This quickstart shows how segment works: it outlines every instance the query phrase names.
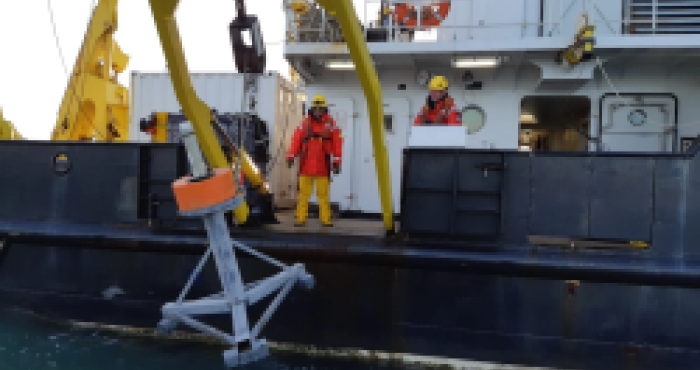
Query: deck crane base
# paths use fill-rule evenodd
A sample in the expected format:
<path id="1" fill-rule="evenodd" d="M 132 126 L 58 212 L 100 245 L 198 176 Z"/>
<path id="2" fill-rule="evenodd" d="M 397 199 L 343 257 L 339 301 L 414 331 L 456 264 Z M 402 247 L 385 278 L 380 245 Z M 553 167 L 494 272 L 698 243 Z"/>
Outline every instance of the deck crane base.
<path id="1" fill-rule="evenodd" d="M 257 339 L 262 329 L 296 282 L 300 282 L 304 288 L 311 289 L 314 284 L 314 278 L 306 272 L 302 264 L 287 265 L 230 238 L 230 233 L 223 213 L 239 205 L 242 201 L 242 195 L 237 195 L 229 200 L 193 211 L 180 212 L 188 216 L 201 216 L 204 222 L 210 245 L 188 280 L 184 288 L 175 302 L 166 303 L 161 310 L 163 318 L 158 324 L 157 329 L 160 334 L 167 335 L 181 324 L 230 343 L 234 347 L 224 352 L 224 361 L 227 366 L 232 367 L 246 364 L 266 357 L 269 353 L 265 339 Z M 281 272 L 268 278 L 248 284 L 244 284 L 235 255 L 234 247 L 281 268 Z M 196 300 L 184 301 L 185 296 L 212 254 L 223 288 L 223 292 Z M 194 177 L 192 181 L 205 181 L 210 174 L 196 140 L 193 129 L 189 122 L 183 122 L 180 128 Z M 233 321 L 233 331 L 232 335 L 196 320 L 192 316 L 230 313 Z M 254 327 L 250 326 L 246 307 L 254 304 L 276 291 L 279 291 Z"/>

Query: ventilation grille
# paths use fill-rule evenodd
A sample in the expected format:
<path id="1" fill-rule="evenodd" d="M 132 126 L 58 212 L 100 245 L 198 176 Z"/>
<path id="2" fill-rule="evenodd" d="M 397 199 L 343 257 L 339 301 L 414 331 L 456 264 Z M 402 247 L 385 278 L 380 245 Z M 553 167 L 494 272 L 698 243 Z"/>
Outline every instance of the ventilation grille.
<path id="1" fill-rule="evenodd" d="M 700 33 L 700 0 L 629 0 L 628 10 L 629 18 L 632 22 L 628 25 L 628 33 L 635 34 L 696 34 Z"/>

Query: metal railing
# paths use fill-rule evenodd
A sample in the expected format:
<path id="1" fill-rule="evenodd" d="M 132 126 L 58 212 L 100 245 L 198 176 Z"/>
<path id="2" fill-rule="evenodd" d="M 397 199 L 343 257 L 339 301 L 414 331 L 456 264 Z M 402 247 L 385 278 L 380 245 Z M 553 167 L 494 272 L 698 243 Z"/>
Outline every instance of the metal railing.
<path id="1" fill-rule="evenodd" d="M 529 0 L 451 0 L 448 16 L 437 26 L 426 25 L 423 16 L 437 13 L 424 12 L 429 8 L 435 12 L 439 0 L 364 0 L 364 9 L 357 9 L 367 42 L 455 42 L 477 40 L 520 39 L 554 37 L 573 37 L 582 14 L 586 14 L 588 21 L 596 26 L 595 35 L 617 35 L 624 36 L 645 35 L 700 34 L 700 1 L 623 0 L 599 2 L 592 0 L 548 1 L 546 8 L 540 9 L 540 3 Z M 285 0 L 285 9 L 287 13 L 286 40 L 287 44 L 317 42 L 345 42 L 338 21 L 312 0 Z M 415 25 L 401 22 L 395 14 L 402 4 L 408 5 L 408 9 L 422 9 L 412 13 Z M 305 8 L 305 11 L 293 10 L 292 3 Z M 379 13 L 383 7 L 391 12 Z M 494 7 L 507 7 L 496 12 Z M 450 14 L 461 14 L 457 18 Z"/>

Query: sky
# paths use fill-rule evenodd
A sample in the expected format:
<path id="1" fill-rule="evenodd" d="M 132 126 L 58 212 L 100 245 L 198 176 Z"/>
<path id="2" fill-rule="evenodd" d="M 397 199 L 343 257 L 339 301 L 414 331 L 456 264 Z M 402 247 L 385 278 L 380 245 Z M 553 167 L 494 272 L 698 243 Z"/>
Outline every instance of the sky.
<path id="1" fill-rule="evenodd" d="M 5 119 L 10 120 L 25 138 L 33 140 L 48 140 L 56 123 L 56 116 L 85 33 L 87 29 L 92 8 L 99 0 L 24 0 L 20 1 L 0 0 L 0 103 Z M 236 71 L 227 26 L 236 15 L 234 0 L 181 0 L 176 14 L 185 55 L 191 72 L 221 71 Z M 165 61 L 150 9 L 148 0 L 120 0 L 118 7 L 118 28 L 114 36 L 123 51 L 130 56 L 129 66 L 119 77 L 120 84 L 129 86 L 130 71 L 165 71 Z M 289 66 L 283 57 L 283 44 L 285 28 L 285 19 L 282 0 L 246 0 L 247 12 L 259 16 L 267 53 L 267 69 L 276 71 L 289 78 Z M 59 45 L 67 68 L 67 73 L 63 66 L 54 35 L 48 3 L 52 7 Z M 364 0 L 353 0 L 360 20 L 364 18 Z"/>

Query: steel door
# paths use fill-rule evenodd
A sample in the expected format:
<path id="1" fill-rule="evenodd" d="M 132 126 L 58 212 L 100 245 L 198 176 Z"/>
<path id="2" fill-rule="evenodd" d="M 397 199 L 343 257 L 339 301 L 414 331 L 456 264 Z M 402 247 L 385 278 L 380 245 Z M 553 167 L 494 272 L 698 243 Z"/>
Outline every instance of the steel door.
<path id="1" fill-rule="evenodd" d="M 327 101 L 329 106 L 329 113 L 335 121 L 337 125 L 341 130 L 343 137 L 342 160 L 341 174 L 336 175 L 331 173 L 330 199 L 332 203 L 337 203 L 341 211 L 354 209 L 353 200 L 353 177 L 354 147 L 354 118 L 355 112 L 353 99 L 349 98 L 339 98 L 327 97 Z M 314 189 L 314 194 L 311 199 L 317 203 Z"/>
<path id="2" fill-rule="evenodd" d="M 602 113 L 602 136 L 603 150 L 610 151 L 663 152 L 674 150 L 675 130 L 676 126 L 675 117 L 675 106 L 672 97 L 658 95 L 654 96 L 628 96 L 624 95 L 619 97 L 615 96 L 609 96 L 603 97 L 604 101 Z"/>
<path id="3" fill-rule="evenodd" d="M 402 153 L 408 139 L 409 128 L 412 121 L 410 114 L 409 103 L 407 99 L 386 99 L 384 104 L 386 149 L 389 157 L 389 166 L 391 174 L 391 184 L 394 213 L 400 212 L 400 188 L 402 160 Z M 381 212 L 381 204 L 379 196 L 378 181 L 368 118 L 359 129 L 361 139 L 359 161 L 360 172 L 359 181 L 359 208 L 362 212 L 375 213 Z"/>

